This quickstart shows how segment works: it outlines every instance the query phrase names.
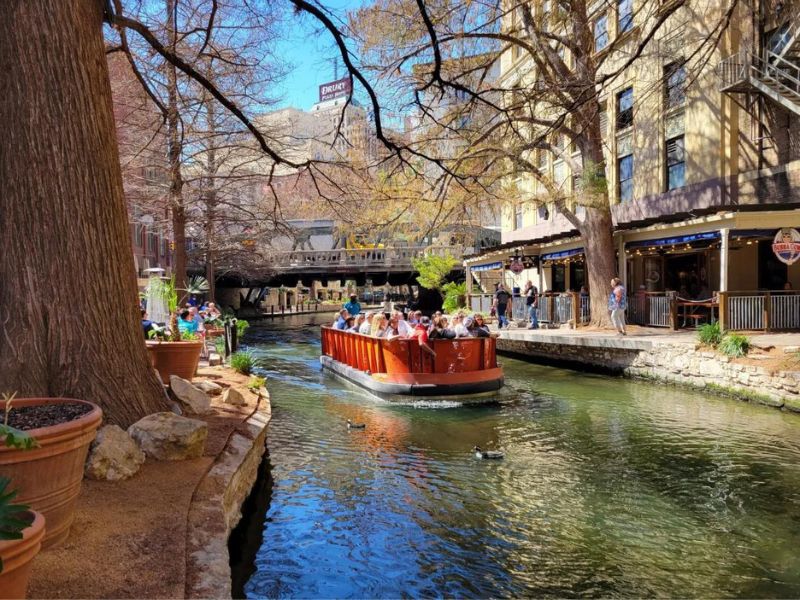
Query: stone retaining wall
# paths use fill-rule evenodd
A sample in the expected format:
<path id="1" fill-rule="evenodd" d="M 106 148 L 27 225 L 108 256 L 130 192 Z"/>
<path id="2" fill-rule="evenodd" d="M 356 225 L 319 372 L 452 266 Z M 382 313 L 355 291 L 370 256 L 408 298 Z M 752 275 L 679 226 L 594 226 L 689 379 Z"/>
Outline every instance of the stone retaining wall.
<path id="1" fill-rule="evenodd" d="M 231 572 L 229 562 L 228 539 L 232 530 L 241 519 L 241 507 L 256 481 L 258 469 L 266 448 L 267 430 L 271 415 L 270 396 L 262 390 L 262 397 L 256 410 L 231 436 L 224 450 L 199 485 L 193 497 L 188 517 L 186 554 L 187 560 L 185 598 L 231 598 Z"/>
<path id="2" fill-rule="evenodd" d="M 593 369 L 635 377 L 688 386 L 800 413 L 800 371 L 779 371 L 774 374 L 759 366 L 738 364 L 729 358 L 693 344 L 668 344 L 645 340 L 610 338 L 581 338 L 577 336 L 550 336 L 538 338 L 528 335 L 525 340 L 521 337 L 498 338 L 498 350 L 547 362 L 556 362 L 576 367 L 587 366 Z"/>

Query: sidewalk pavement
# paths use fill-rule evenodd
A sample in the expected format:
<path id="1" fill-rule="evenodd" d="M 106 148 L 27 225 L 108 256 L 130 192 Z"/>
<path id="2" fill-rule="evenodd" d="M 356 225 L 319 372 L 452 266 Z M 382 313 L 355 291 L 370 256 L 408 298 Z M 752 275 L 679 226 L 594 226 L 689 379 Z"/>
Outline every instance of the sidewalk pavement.
<path id="1" fill-rule="evenodd" d="M 673 331 L 666 328 L 646 327 L 628 325 L 628 336 L 621 336 L 612 330 L 602 330 L 590 327 L 582 327 L 575 329 L 564 328 L 546 329 L 529 329 L 522 327 L 512 327 L 499 330 L 493 324 L 492 329 L 500 334 L 502 339 L 581 346 L 636 349 L 647 349 L 657 345 L 685 344 L 695 346 L 698 342 L 696 330 L 687 330 Z M 752 345 L 760 349 L 794 347 L 800 350 L 800 333 L 741 332 L 749 337 Z"/>

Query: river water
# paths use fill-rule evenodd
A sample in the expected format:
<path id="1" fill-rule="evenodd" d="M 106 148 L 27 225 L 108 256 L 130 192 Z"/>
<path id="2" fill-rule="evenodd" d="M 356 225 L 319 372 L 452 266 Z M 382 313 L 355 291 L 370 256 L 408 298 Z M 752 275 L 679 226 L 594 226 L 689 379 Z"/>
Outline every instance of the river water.
<path id="1" fill-rule="evenodd" d="M 255 555 L 234 566 L 247 597 L 342 598 L 549 596 L 800 597 L 800 416 L 676 388 L 537 365 L 501 357 L 508 386 L 498 403 L 479 407 L 425 408 L 384 403 L 320 370 L 318 322 L 328 317 L 291 317 L 249 330 L 245 342 L 260 356 L 273 403 L 266 485 L 258 492 L 267 514 L 254 512 L 244 544 L 256 547 Z M 507 457 L 498 462 L 475 459 L 471 447 L 503 448 Z M 346 419 L 368 424 L 364 431 L 347 431 Z"/>

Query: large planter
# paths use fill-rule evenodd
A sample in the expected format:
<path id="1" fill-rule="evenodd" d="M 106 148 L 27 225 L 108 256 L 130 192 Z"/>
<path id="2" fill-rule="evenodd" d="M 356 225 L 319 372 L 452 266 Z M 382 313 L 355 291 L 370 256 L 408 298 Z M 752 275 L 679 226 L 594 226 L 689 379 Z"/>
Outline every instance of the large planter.
<path id="1" fill-rule="evenodd" d="M 206 326 L 205 330 L 207 339 L 211 339 L 225 335 L 224 334 L 224 327 L 210 327 Z"/>
<path id="2" fill-rule="evenodd" d="M 194 377 L 199 361 L 203 346 L 203 340 L 198 341 L 164 342 L 146 341 L 147 347 L 153 367 L 157 370 L 164 384 L 169 384 L 171 375 L 176 375 L 184 379 L 190 380 Z"/>
<path id="3" fill-rule="evenodd" d="M 0 541 L 0 558 L 2 559 L 3 567 L 0 573 L 0 599 L 25 599 L 33 560 L 42 547 L 42 541 L 45 534 L 45 517 L 39 512 L 31 511 L 32 521 L 29 527 L 22 531 L 23 539 L 16 540 Z"/>
<path id="4" fill-rule="evenodd" d="M 80 491 L 88 449 L 102 420 L 102 410 L 96 405 L 86 401 L 63 398 L 29 398 L 14 400 L 13 408 L 66 402 L 87 404 L 92 407 L 91 411 L 72 421 L 27 431 L 39 443 L 38 447 L 30 450 L 19 450 L 0 445 L 0 475 L 10 478 L 18 492 L 15 501 L 42 513 L 47 521 L 47 530 L 43 543 L 44 549 L 59 543 L 67 537 L 74 515 L 74 507 Z"/>

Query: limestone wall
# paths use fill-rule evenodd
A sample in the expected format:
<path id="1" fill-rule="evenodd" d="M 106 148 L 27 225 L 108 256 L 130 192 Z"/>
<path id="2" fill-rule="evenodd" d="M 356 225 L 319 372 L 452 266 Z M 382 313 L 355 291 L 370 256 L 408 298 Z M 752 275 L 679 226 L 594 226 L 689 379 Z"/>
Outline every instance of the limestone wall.
<path id="1" fill-rule="evenodd" d="M 671 344 L 648 341 L 607 338 L 578 338 L 574 336 L 561 336 L 556 339 L 540 339 L 504 338 L 498 339 L 498 350 L 544 361 L 561 363 L 580 368 L 585 367 L 635 377 L 688 386 L 800 413 L 800 371 L 780 371 L 771 373 L 763 367 L 736 363 L 729 358 L 693 344 Z"/>

